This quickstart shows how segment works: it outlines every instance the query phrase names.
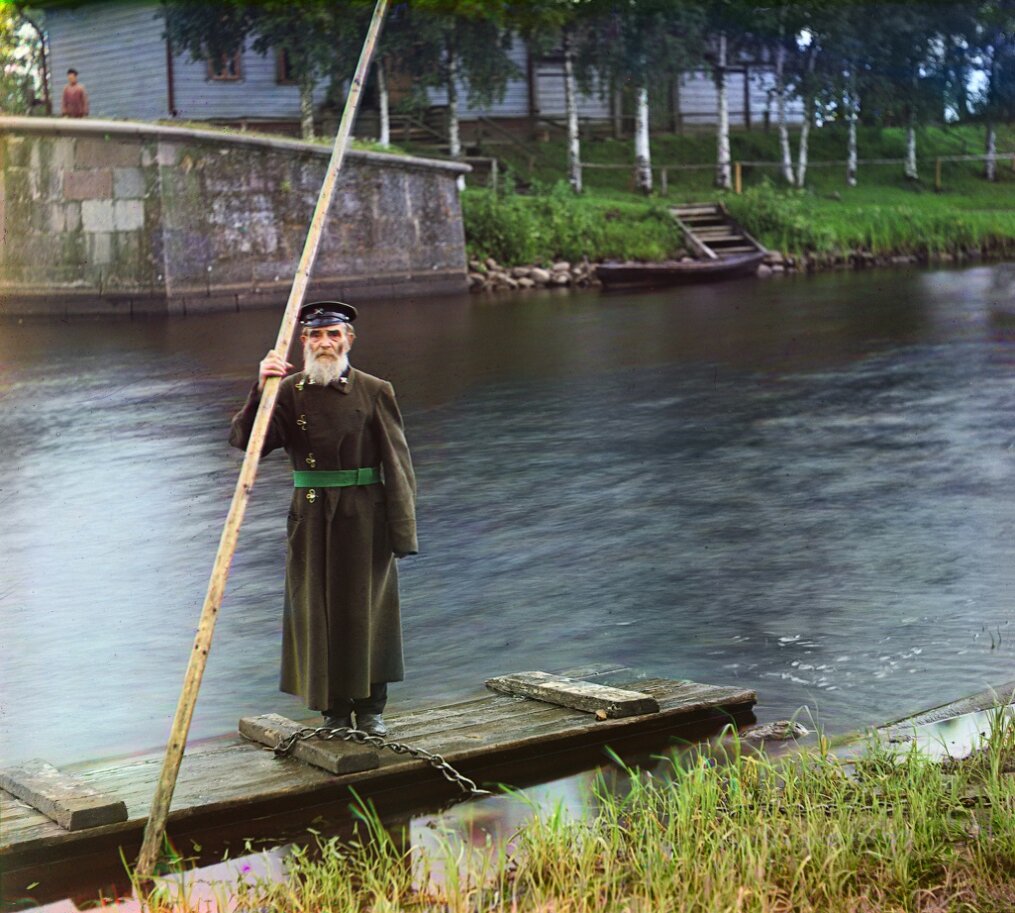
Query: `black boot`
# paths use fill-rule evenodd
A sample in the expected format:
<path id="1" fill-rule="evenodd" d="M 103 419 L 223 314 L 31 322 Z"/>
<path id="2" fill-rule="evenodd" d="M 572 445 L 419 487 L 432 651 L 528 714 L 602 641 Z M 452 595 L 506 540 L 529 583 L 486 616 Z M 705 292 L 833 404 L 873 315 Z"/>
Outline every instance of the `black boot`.
<path id="1" fill-rule="evenodd" d="M 389 731 L 387 726 L 380 713 L 362 712 L 356 712 L 356 728 L 370 735 L 382 737 L 387 735 Z"/>
<path id="2" fill-rule="evenodd" d="M 324 719 L 323 726 L 327 728 L 352 728 L 351 712 L 348 710 L 333 709 L 323 711 L 323 715 Z"/>
<path id="3" fill-rule="evenodd" d="M 353 701 L 357 729 L 370 735 L 379 736 L 387 735 L 388 729 L 381 715 L 387 701 L 387 683 L 380 682 L 371 684 L 370 696 Z"/>

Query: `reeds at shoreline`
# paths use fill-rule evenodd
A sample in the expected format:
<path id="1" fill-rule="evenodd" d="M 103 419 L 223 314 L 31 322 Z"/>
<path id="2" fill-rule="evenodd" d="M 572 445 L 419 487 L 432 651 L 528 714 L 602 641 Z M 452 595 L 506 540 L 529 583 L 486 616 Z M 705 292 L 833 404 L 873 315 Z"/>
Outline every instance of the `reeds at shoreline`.
<path id="1" fill-rule="evenodd" d="M 904 913 L 1006 913 L 1015 907 L 1015 720 L 1010 709 L 997 709 L 982 745 L 965 760 L 938 763 L 912 750 L 871 741 L 860 758 L 837 760 L 823 738 L 815 748 L 777 759 L 745 749 L 732 737 L 719 752 L 694 751 L 671 757 L 662 776 L 623 767 L 625 788 L 610 788 L 601 775 L 594 784 L 585 816 L 568 815 L 561 804 L 540 808 L 506 841 L 438 835 L 429 847 L 405 845 L 401 835 L 389 833 L 366 804 L 359 809 L 359 835 L 351 841 L 319 838 L 312 847 L 292 851 L 286 879 L 244 881 L 222 900 L 238 909 L 265 911 L 484 911 L 676 913 Z M 152 911 L 169 910 L 154 894 L 148 904 Z M 172 910 L 186 909 L 177 896 Z"/>

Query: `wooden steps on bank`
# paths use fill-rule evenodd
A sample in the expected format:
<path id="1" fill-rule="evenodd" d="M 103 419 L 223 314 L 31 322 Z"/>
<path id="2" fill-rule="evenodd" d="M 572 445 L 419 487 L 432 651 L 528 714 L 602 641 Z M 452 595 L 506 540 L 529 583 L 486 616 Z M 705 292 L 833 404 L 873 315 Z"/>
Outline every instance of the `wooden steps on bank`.
<path id="1" fill-rule="evenodd" d="M 721 722 L 749 712 L 757 697 L 753 690 L 652 678 L 612 687 L 541 673 L 523 673 L 491 680 L 491 687 L 506 692 L 426 709 L 390 714 L 388 739 L 437 753 L 465 774 L 480 768 L 489 776 L 495 775 L 496 765 L 600 745 L 639 735 L 665 735 L 710 721 Z M 202 827 L 267 819 L 276 814 L 348 799 L 347 786 L 368 797 L 373 789 L 431 786 L 442 779 L 425 761 L 339 742 L 315 743 L 333 758 L 317 766 L 293 758 L 277 759 L 271 751 L 236 734 L 191 746 L 184 757 L 169 819 L 169 835 L 200 833 Z M 0 865 L 5 871 L 97 853 L 97 848 L 136 843 L 146 820 L 164 754 L 160 751 L 148 755 L 75 765 L 65 770 L 86 792 L 126 807 L 126 818 L 81 830 L 70 830 L 6 789 L 0 790 Z M 273 722 L 280 734 L 297 723 L 278 716 Z M 304 725 L 319 726 L 319 718 Z"/>
<path id="2" fill-rule="evenodd" d="M 682 230 L 688 245 L 701 259 L 719 260 L 748 253 L 767 252 L 766 248 L 737 223 L 721 203 L 671 205 L 669 211 Z"/>

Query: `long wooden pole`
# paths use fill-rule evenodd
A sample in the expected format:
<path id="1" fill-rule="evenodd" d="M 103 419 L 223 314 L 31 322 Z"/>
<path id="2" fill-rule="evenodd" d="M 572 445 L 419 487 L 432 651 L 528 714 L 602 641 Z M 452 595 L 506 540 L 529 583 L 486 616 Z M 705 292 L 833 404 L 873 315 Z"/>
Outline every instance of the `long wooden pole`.
<path id="1" fill-rule="evenodd" d="M 187 670 L 135 871 L 138 880 L 150 880 L 159 857 L 168 814 L 214 630 L 239 532 L 256 474 L 271 415 L 276 401 L 280 378 L 270 377 L 266 381 L 219 545 Z M 387 6 L 388 0 L 377 0 L 373 15 L 349 92 L 329 163 L 275 345 L 275 351 L 285 358 L 295 331 L 298 316 L 317 254 L 362 91 Z"/>

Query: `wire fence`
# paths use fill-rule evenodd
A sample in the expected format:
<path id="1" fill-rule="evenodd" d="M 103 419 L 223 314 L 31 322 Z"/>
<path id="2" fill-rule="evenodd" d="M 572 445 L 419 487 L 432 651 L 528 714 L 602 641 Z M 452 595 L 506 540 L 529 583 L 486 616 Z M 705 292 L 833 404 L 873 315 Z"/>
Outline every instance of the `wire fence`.
<path id="1" fill-rule="evenodd" d="M 997 162 L 1009 161 L 1015 171 L 1015 153 L 998 153 L 993 156 L 982 154 L 947 155 L 934 157 L 935 167 L 935 190 L 943 191 L 942 167 L 945 162 L 985 162 L 992 158 Z M 719 166 L 715 163 L 703 164 L 678 164 L 652 165 L 653 179 L 658 174 L 658 187 L 660 195 L 667 196 L 670 183 L 669 176 L 671 172 L 696 171 L 718 171 Z M 735 160 L 730 162 L 734 193 L 741 194 L 743 187 L 743 167 L 768 168 L 780 171 L 786 166 L 782 162 L 767 160 Z M 578 165 L 580 174 L 586 170 L 626 171 L 631 173 L 633 179 L 637 182 L 637 166 L 626 163 L 616 164 L 583 162 Z M 859 158 L 852 162 L 856 167 L 893 165 L 904 166 L 907 160 L 903 158 Z M 811 160 L 806 163 L 805 169 L 839 167 L 847 167 L 852 163 L 847 159 Z M 791 165 L 790 170 L 796 173 L 796 165 Z"/>

